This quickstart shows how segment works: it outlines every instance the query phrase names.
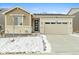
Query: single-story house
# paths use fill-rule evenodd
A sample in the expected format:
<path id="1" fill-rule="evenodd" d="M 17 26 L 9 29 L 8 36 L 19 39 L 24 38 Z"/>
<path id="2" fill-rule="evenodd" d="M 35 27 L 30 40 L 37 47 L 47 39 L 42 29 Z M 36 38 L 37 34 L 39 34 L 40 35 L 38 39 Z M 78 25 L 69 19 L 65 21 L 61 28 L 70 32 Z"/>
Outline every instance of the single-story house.
<path id="1" fill-rule="evenodd" d="M 19 7 L 13 7 L 15 8 L 8 9 L 2 8 L 4 9 L 0 9 L 0 24 L 3 26 L 4 34 L 30 34 L 34 33 L 49 34 L 71 34 L 75 32 L 79 32 L 79 16 L 78 18 L 79 13 L 79 9 L 77 8 L 73 8 L 66 14 L 33 14 L 29 12 L 23 8 Z"/>

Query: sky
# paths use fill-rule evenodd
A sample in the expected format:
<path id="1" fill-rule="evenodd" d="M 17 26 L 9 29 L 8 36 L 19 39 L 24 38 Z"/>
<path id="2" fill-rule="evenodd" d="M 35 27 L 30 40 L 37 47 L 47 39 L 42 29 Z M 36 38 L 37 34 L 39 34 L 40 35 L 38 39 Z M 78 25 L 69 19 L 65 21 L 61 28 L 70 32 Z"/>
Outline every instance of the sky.
<path id="1" fill-rule="evenodd" d="M 0 3 L 0 8 L 11 8 L 17 6 L 19 6 L 27 10 L 32 13 L 49 13 L 60 14 L 58 13 L 63 14 L 69 13 L 67 12 L 72 8 L 79 8 L 79 3 Z"/>

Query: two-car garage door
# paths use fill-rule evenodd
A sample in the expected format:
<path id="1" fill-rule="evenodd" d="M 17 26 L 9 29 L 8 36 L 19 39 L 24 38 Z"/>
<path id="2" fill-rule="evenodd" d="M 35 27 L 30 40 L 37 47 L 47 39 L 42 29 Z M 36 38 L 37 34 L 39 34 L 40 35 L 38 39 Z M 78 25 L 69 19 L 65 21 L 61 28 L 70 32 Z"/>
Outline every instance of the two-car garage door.
<path id="1" fill-rule="evenodd" d="M 68 22 L 45 22 L 45 34 L 67 34 L 68 32 Z"/>

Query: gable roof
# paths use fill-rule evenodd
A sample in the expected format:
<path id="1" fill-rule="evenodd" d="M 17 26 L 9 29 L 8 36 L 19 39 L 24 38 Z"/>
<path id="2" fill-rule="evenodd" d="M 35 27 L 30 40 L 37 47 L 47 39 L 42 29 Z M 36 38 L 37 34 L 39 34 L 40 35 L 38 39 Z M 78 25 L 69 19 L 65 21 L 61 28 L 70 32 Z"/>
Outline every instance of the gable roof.
<path id="1" fill-rule="evenodd" d="M 19 8 L 29 14 L 33 14 L 29 12 L 24 9 L 24 8 L 16 6 L 16 7 L 9 9 L 3 12 L 2 14 L 6 14 L 7 13 L 14 9 Z"/>

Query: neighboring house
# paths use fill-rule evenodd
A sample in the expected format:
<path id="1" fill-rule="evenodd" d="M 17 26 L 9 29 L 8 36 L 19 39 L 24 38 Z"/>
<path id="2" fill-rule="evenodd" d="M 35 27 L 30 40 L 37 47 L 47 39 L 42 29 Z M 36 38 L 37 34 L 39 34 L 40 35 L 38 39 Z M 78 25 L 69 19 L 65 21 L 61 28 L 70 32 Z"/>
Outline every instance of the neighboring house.
<path id="1" fill-rule="evenodd" d="M 76 24 L 73 22 L 77 22 L 75 20 L 76 14 L 75 16 L 76 9 L 75 12 L 71 10 L 70 10 L 68 14 L 32 14 L 28 12 L 28 11 L 24 9 L 19 7 L 14 7 L 16 8 L 8 9 L 0 13 L 1 14 L 0 17 L 0 21 L 4 28 L 5 32 L 5 34 L 30 34 L 35 33 L 50 34 L 73 34 L 71 33 L 76 32 L 78 31 L 74 29 L 77 27 L 77 26 L 73 25 Z M 79 10 L 79 9 L 77 10 L 78 12 Z M 79 19 L 78 17 L 77 21 Z M 72 15 L 73 14 L 75 15 Z M 79 24 L 78 22 L 77 23 Z M 78 30 L 79 32 L 79 29 Z M 79 25 L 78 26 L 79 27 Z"/>
<path id="2" fill-rule="evenodd" d="M 75 32 L 79 33 L 79 8 L 71 8 L 71 9 L 68 13 L 68 15 L 72 15 L 76 17 L 73 18 L 73 32 Z"/>

